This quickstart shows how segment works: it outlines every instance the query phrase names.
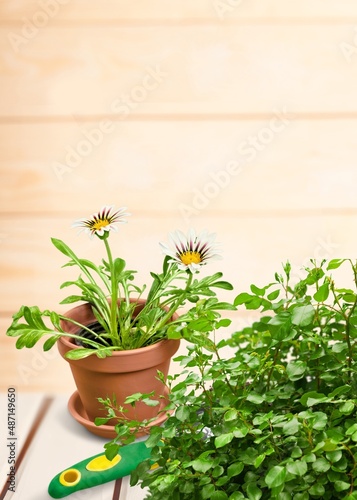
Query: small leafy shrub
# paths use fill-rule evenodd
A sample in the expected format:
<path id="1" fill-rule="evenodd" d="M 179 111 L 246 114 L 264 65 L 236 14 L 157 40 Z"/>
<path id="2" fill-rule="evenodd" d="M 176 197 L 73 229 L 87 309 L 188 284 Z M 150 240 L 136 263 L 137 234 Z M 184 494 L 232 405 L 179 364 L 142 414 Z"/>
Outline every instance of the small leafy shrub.
<path id="1" fill-rule="evenodd" d="M 252 285 L 249 292 L 239 293 L 233 305 L 261 312 L 259 319 L 233 334 L 229 339 L 215 342 L 208 333 L 205 342 L 189 346 L 187 354 L 176 359 L 183 367 L 183 375 L 170 377 L 170 409 L 174 411 L 162 427 L 152 427 L 147 443 L 152 448 L 151 459 L 142 462 L 132 474 L 131 483 L 149 487 L 149 500 L 186 500 L 202 499 L 219 500 L 262 499 L 297 500 L 320 499 L 357 499 L 357 400 L 356 396 L 357 370 L 356 354 L 357 332 L 357 264 L 346 258 L 318 264 L 313 261 L 303 278 L 294 286 L 290 284 L 291 264 L 284 264 L 282 274 L 275 274 L 275 280 L 264 287 Z M 330 273 L 342 265 L 351 267 L 351 284 L 347 287 L 338 287 Z M 227 326 L 221 319 L 218 325 Z M 107 449 L 114 445 L 115 439 Z"/>

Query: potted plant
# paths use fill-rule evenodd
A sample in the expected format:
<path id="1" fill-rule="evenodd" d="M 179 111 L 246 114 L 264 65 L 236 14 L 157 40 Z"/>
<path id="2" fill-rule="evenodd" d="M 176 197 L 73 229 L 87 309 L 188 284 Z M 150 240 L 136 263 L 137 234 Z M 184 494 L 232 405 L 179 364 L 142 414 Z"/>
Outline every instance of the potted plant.
<path id="1" fill-rule="evenodd" d="M 112 433 L 112 427 L 99 429 L 92 423 L 101 408 L 97 398 L 114 397 L 123 405 L 126 397 L 136 390 L 146 394 L 147 404 L 138 404 L 135 409 L 127 403 L 126 408 L 132 418 L 153 418 L 166 403 L 167 389 L 163 381 L 156 378 L 157 370 L 167 375 L 171 356 L 177 351 L 180 339 L 189 333 L 193 342 L 196 331 L 205 327 L 206 316 L 219 315 L 219 310 L 230 306 L 216 299 L 214 288 L 232 289 L 231 284 L 221 280 L 222 272 L 200 279 L 195 278 L 196 273 L 211 259 L 219 257 L 214 235 L 205 233 L 197 235 L 191 230 L 187 236 L 180 232 L 170 234 L 170 244 L 160 244 L 165 255 L 162 273 L 151 273 L 152 283 L 146 294 L 146 286 L 138 287 L 134 281 L 135 271 L 126 269 L 126 263 L 122 258 L 113 256 L 109 243 L 109 235 L 117 229 L 117 224 L 126 222 L 126 208 L 115 209 L 111 206 L 106 206 L 89 218 L 76 221 L 73 225 L 99 239 L 105 247 L 106 257 L 99 265 L 77 255 L 61 240 L 52 238 L 53 245 L 70 260 L 64 266 L 76 266 L 82 272 L 77 279 L 64 282 L 60 288 L 75 286 L 80 293 L 68 295 L 60 304 L 82 303 L 64 314 L 47 310 L 42 311 L 36 306 L 23 306 L 14 314 L 12 323 L 7 331 L 7 335 L 17 337 L 16 348 L 33 347 L 42 337 L 48 337 L 43 344 L 43 349 L 47 350 L 57 344 L 61 354 L 70 364 L 78 391 L 72 397 L 69 403 L 71 413 L 92 432 L 108 435 Z M 185 313 L 179 315 L 178 311 L 188 302 L 193 306 Z M 190 332 L 186 325 L 193 318 L 197 325 L 191 324 Z M 119 373 L 124 378 L 118 381 Z M 139 375 L 143 380 L 140 386 Z"/>
<path id="2" fill-rule="evenodd" d="M 153 426 L 146 444 L 151 450 L 151 458 L 142 462 L 132 474 L 131 482 L 149 488 L 147 499 L 169 498 L 173 500 L 209 499 L 213 500 L 268 499 L 288 500 L 331 499 L 357 499 L 357 399 L 356 394 L 357 372 L 357 262 L 347 259 L 336 259 L 318 264 L 313 260 L 298 283 L 290 283 L 291 266 L 286 262 L 283 274 L 275 273 L 275 280 L 264 286 L 252 285 L 249 291 L 238 294 L 233 304 L 260 313 L 255 321 L 232 334 L 228 339 L 216 341 L 211 338 L 201 345 L 189 345 L 187 354 L 177 358 L 185 370 L 184 379 L 170 376 L 167 381 L 170 390 L 168 410 L 174 411 L 162 427 Z M 105 445 L 107 456 L 112 458 L 131 424 L 118 417 L 117 437 Z M 335 280 L 341 266 L 350 266 L 351 273 L 347 285 L 338 285 Z M 113 409 L 113 401 L 103 401 L 109 412 Z M 152 470 L 152 463 L 159 465 Z"/>

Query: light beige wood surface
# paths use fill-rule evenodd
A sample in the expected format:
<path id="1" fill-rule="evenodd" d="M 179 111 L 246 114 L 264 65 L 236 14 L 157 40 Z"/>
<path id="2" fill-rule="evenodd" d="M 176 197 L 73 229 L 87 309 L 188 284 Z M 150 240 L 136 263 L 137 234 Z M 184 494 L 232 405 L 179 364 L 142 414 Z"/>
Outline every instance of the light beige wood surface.
<path id="1" fill-rule="evenodd" d="M 251 24 L 245 26 L 227 25 L 172 26 L 168 25 L 138 27 L 109 25 L 47 26 L 31 38 L 23 41 L 12 41 L 19 34 L 14 29 L 14 37 L 9 37 L 9 27 L 0 29 L 0 55 L 3 67 L 1 116 L 14 118 L 47 116 L 74 118 L 108 115 L 117 120 L 134 119 L 138 115 L 148 115 L 217 114 L 218 116 L 235 113 L 270 113 L 283 108 L 296 113 L 357 113 L 355 102 L 355 85 L 357 74 L 356 53 L 346 58 L 340 46 L 344 41 L 354 44 L 357 34 L 352 23 L 311 25 L 302 21 L 297 25 Z"/>
<path id="2" fill-rule="evenodd" d="M 289 260 L 294 266 L 296 280 L 310 258 L 354 257 L 356 249 L 357 113 L 357 3 L 353 0 L 178 0 L 116 1 L 82 0 L 0 0 L 0 255 L 0 391 L 15 383 L 20 389 L 72 393 L 71 376 L 55 351 L 44 356 L 41 350 L 16 351 L 13 340 L 4 336 L 12 314 L 23 304 L 65 310 L 59 303 L 65 294 L 58 287 L 74 270 L 60 268 L 65 262 L 50 242 L 51 236 L 63 239 L 81 255 L 95 259 L 103 257 L 99 243 L 78 235 L 70 226 L 75 219 L 91 215 L 104 204 L 126 205 L 133 216 L 112 240 L 115 253 L 127 259 L 129 267 L 137 269 L 140 285 L 148 280 L 150 271 L 160 270 L 162 256 L 157 242 L 166 240 L 170 231 L 192 227 L 216 232 L 223 249 L 223 259 L 203 269 L 205 274 L 219 270 L 236 286 L 231 298 L 252 284 L 263 284 L 271 280 L 283 261 Z M 233 326 L 251 321 L 250 314 L 240 310 L 233 317 Z"/>

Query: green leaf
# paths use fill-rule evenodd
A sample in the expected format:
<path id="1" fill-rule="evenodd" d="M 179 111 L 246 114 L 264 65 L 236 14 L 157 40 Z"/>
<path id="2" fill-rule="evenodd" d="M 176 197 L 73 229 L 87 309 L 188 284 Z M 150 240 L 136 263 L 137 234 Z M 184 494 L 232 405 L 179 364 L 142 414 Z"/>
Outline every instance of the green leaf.
<path id="1" fill-rule="evenodd" d="M 159 405 L 161 403 L 157 400 L 155 400 L 148 398 L 143 398 L 142 401 L 145 404 L 150 407 L 154 407 Z"/>
<path id="2" fill-rule="evenodd" d="M 190 418 L 190 408 L 186 406 L 181 406 L 176 410 L 175 415 L 175 416 L 179 421 L 183 422 Z"/>
<path id="3" fill-rule="evenodd" d="M 244 304 L 251 301 L 251 300 L 255 297 L 245 292 L 238 294 L 234 301 L 234 305 L 236 306 Z"/>
<path id="4" fill-rule="evenodd" d="M 339 395 L 348 393 L 351 389 L 350 385 L 343 385 L 341 386 L 340 386 L 335 389 L 330 393 L 327 395 L 331 398 L 333 398 Z"/>
<path id="5" fill-rule="evenodd" d="M 329 263 L 327 267 L 327 270 L 331 270 L 339 268 L 342 264 L 342 263 L 346 261 L 348 259 L 332 259 Z"/>
<path id="6" fill-rule="evenodd" d="M 84 296 L 74 295 L 70 295 L 61 301 L 60 304 L 70 304 L 78 301 L 82 301 L 86 300 Z"/>
<path id="7" fill-rule="evenodd" d="M 346 431 L 345 432 L 346 435 L 349 436 L 350 436 L 357 432 L 357 423 L 354 423 L 352 426 L 348 427 Z"/>
<path id="8" fill-rule="evenodd" d="M 323 498 L 324 492 L 325 494 L 325 489 L 323 485 L 319 483 L 315 483 L 315 484 L 311 486 L 308 490 L 308 491 L 310 494 L 311 495 L 319 498 Z"/>
<path id="9" fill-rule="evenodd" d="M 262 496 L 262 491 L 255 483 L 251 482 L 250 482 L 247 487 L 247 494 L 249 499 L 252 500 L 260 500 L 260 499 Z"/>
<path id="10" fill-rule="evenodd" d="M 347 415 L 352 413 L 355 407 L 354 403 L 351 401 L 346 401 L 340 406 L 339 407 L 339 411 L 344 414 L 348 414 Z"/>
<path id="11" fill-rule="evenodd" d="M 293 309 L 291 319 L 292 323 L 298 326 L 307 326 L 311 324 L 313 320 L 315 314 L 315 310 L 311 304 L 308 304 L 303 306 L 299 306 Z"/>
<path id="12" fill-rule="evenodd" d="M 220 465 L 216 465 L 218 466 L 215 466 L 211 473 L 212 477 L 217 478 L 218 478 L 224 475 L 225 469 Z"/>
<path id="13" fill-rule="evenodd" d="M 303 378 L 307 368 L 306 362 L 299 360 L 288 363 L 286 370 L 288 376 L 291 381 L 295 381 L 300 379 Z"/>
<path id="14" fill-rule="evenodd" d="M 311 419 L 312 424 L 312 428 L 316 430 L 322 430 L 326 427 L 328 420 L 328 416 L 324 413 L 319 411 L 315 411 L 312 420 Z"/>
<path id="15" fill-rule="evenodd" d="M 243 470 L 244 468 L 244 464 L 240 462 L 235 462 L 228 466 L 227 470 L 227 474 L 229 478 L 239 475 Z"/>
<path id="16" fill-rule="evenodd" d="M 320 286 L 318 290 L 314 295 L 314 299 L 319 302 L 323 302 L 328 298 L 329 294 L 329 283 L 327 282 Z"/>
<path id="17" fill-rule="evenodd" d="M 248 401 L 254 404 L 259 405 L 265 401 L 264 397 L 257 393 L 251 392 L 247 395 L 247 401 Z"/>
<path id="18" fill-rule="evenodd" d="M 216 448 L 221 448 L 225 446 L 231 442 L 234 437 L 233 431 L 228 433 L 222 434 L 221 435 L 216 437 L 215 440 L 215 444 Z"/>
<path id="19" fill-rule="evenodd" d="M 326 458 L 332 463 L 338 462 L 342 457 L 342 451 L 340 450 L 336 450 L 334 451 L 326 452 Z"/>
<path id="20" fill-rule="evenodd" d="M 331 467 L 329 462 L 323 457 L 319 457 L 316 461 L 312 463 L 312 467 L 316 472 L 321 473 L 327 472 L 330 468 Z"/>
<path id="21" fill-rule="evenodd" d="M 287 463 L 286 467 L 288 472 L 293 475 L 302 477 L 306 474 L 308 467 L 307 468 L 307 463 L 304 461 L 293 461 L 295 462 L 291 462 Z"/>
<path id="22" fill-rule="evenodd" d="M 213 459 L 209 458 L 199 458 L 189 463 L 193 468 L 194 470 L 198 472 L 205 473 L 210 469 L 212 468 L 213 464 Z"/>
<path id="23" fill-rule="evenodd" d="M 49 338 L 44 342 L 43 346 L 43 350 L 46 351 L 50 350 L 56 343 L 60 337 L 62 335 L 53 335 L 53 336 Z"/>
<path id="24" fill-rule="evenodd" d="M 251 291 L 256 295 L 260 296 L 264 296 L 265 292 L 265 289 L 263 288 L 259 288 L 253 284 L 250 287 Z"/>
<path id="25" fill-rule="evenodd" d="M 78 259 L 72 250 L 61 240 L 55 238 L 51 238 L 51 240 L 53 244 L 60 252 L 69 257 L 73 259 Z"/>
<path id="26" fill-rule="evenodd" d="M 212 495 L 215 491 L 215 488 L 213 484 L 208 484 L 204 486 L 203 486 L 201 491 L 202 499 L 210 499 Z"/>
<path id="27" fill-rule="evenodd" d="M 346 490 L 350 488 L 351 486 L 351 484 L 347 482 L 339 480 L 334 482 L 334 487 L 337 492 L 341 492 Z"/>
<path id="28" fill-rule="evenodd" d="M 229 496 L 229 500 L 244 500 L 246 497 L 240 492 L 235 492 L 233 493 Z"/>
<path id="29" fill-rule="evenodd" d="M 224 415 L 224 420 L 227 421 L 232 421 L 237 419 L 237 415 L 238 413 L 236 409 L 232 408 L 231 407 Z"/>
<path id="30" fill-rule="evenodd" d="M 307 393 L 306 393 L 301 397 L 300 401 L 302 405 L 309 407 L 321 403 L 328 401 L 328 399 L 325 395 L 321 393 L 317 393 L 316 391 L 312 391 Z"/>
<path id="31" fill-rule="evenodd" d="M 309 500 L 310 497 L 308 493 L 307 492 L 304 492 L 300 493 L 296 493 L 293 498 L 293 500 Z"/>
<path id="32" fill-rule="evenodd" d="M 228 494 L 223 491 L 215 491 L 211 496 L 211 500 L 227 500 L 228 498 Z"/>
<path id="33" fill-rule="evenodd" d="M 285 483 L 286 475 L 286 468 L 281 466 L 275 466 L 270 469 L 265 478 L 265 481 L 269 488 L 274 488 L 280 486 Z"/>
<path id="34" fill-rule="evenodd" d="M 279 295 L 280 294 L 280 290 L 278 290 L 280 289 L 276 290 L 267 295 L 268 300 L 272 300 L 271 301 L 276 299 Z"/>
<path id="35" fill-rule="evenodd" d="M 106 458 L 111 461 L 118 453 L 120 447 L 118 444 L 110 442 L 111 443 L 107 443 L 104 445 Z"/>
<path id="36" fill-rule="evenodd" d="M 116 258 L 113 263 L 114 273 L 114 278 L 117 282 L 118 281 L 121 274 L 124 271 L 126 263 L 125 262 L 122 258 Z"/>
<path id="37" fill-rule="evenodd" d="M 297 418 L 295 417 L 289 421 L 284 424 L 282 430 L 285 435 L 292 435 L 296 434 L 299 430 L 300 426 L 300 424 Z"/>
<path id="38" fill-rule="evenodd" d="M 262 454 L 261 454 L 255 459 L 254 464 L 253 464 L 255 468 L 259 468 L 261 464 L 262 464 L 266 457 L 266 454 L 264 453 Z"/>
<path id="39" fill-rule="evenodd" d="M 216 281 L 209 286 L 214 287 L 215 287 L 227 290 L 233 290 L 233 286 L 228 282 L 224 281 Z"/>
<path id="40" fill-rule="evenodd" d="M 153 447 L 158 445 L 161 439 L 163 431 L 163 428 L 159 427 L 152 427 L 150 431 L 150 436 L 146 439 L 145 444 L 147 448 L 153 448 Z"/>

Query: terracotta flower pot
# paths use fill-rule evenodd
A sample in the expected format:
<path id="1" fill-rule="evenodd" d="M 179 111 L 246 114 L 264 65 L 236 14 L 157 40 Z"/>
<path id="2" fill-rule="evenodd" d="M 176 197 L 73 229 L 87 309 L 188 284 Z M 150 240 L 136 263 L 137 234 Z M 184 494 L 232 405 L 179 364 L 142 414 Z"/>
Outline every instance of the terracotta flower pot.
<path id="1" fill-rule="evenodd" d="M 94 354 L 86 358 L 75 360 L 68 359 L 64 357 L 66 353 L 74 348 L 82 349 L 75 345 L 72 338 L 60 337 L 57 343 L 60 354 L 69 363 L 78 392 L 81 406 L 81 418 L 76 419 L 88 428 L 87 429 L 96 434 L 108 436 L 111 432 L 103 433 L 102 426 L 96 427 L 93 423 L 95 418 L 106 415 L 103 405 L 98 402 L 98 398 L 112 398 L 114 394 L 118 404 L 127 409 L 126 416 L 131 419 L 140 420 L 155 418 L 160 410 L 166 406 L 168 393 L 165 385 L 157 379 L 157 370 L 161 371 L 166 378 L 169 371 L 171 358 L 178 350 L 180 341 L 166 339 L 149 346 L 132 350 L 114 351 L 111 357 L 99 358 Z M 87 325 L 96 321 L 89 304 L 84 304 L 74 308 L 64 315 L 73 319 L 84 325 Z M 154 391 L 154 399 L 161 401 L 159 406 L 151 407 L 139 401 L 135 407 L 123 404 L 126 397 L 138 392 L 147 393 Z M 62 321 L 61 327 L 70 334 L 78 330 L 77 326 L 67 321 Z M 75 410 L 73 406 L 78 405 L 78 400 L 75 405 L 73 395 L 69 403 L 72 415 Z M 145 302 L 141 300 L 138 304 L 138 308 L 142 308 Z M 166 419 L 165 415 L 161 415 L 158 424 Z M 108 422 L 108 426 L 115 425 L 115 420 Z"/>

